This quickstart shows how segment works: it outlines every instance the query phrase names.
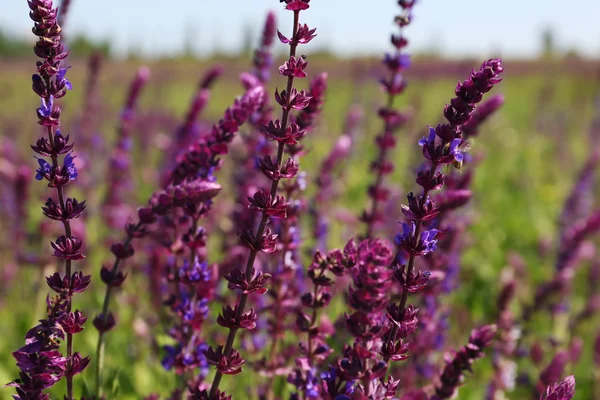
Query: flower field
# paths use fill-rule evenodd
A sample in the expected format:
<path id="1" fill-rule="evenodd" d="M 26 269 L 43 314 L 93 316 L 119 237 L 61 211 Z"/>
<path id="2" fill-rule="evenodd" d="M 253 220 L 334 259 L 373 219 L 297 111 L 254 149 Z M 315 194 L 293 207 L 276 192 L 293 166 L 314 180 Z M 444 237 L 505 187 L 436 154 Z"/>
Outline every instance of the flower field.
<path id="1" fill-rule="evenodd" d="M 329 399 L 488 399 L 600 399 L 600 265 L 597 247 L 600 222 L 597 170 L 600 159 L 600 85 L 597 62 L 580 59 L 444 59 L 432 56 L 410 57 L 411 27 L 420 2 L 399 0 L 388 50 L 381 58 L 341 59 L 305 51 L 305 44 L 319 41 L 319 27 L 312 24 L 305 10 L 319 7 L 319 0 L 282 0 L 271 5 L 287 9 L 284 21 L 267 10 L 250 56 L 213 59 L 115 60 L 96 52 L 87 58 L 69 50 L 68 29 L 59 28 L 68 8 L 47 0 L 29 0 L 35 45 L 29 57 L 0 57 L 0 351 L 0 398 L 33 399 Z"/>

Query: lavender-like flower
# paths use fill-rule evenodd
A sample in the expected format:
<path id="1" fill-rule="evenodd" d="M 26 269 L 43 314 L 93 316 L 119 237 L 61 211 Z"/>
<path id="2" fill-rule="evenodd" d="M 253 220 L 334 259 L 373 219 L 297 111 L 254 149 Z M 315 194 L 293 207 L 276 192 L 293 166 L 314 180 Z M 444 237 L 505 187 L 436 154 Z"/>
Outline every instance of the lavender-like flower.
<path id="1" fill-rule="evenodd" d="M 271 50 L 275 37 L 276 31 L 276 18 L 274 12 L 268 12 L 264 25 L 259 47 L 255 50 L 253 62 L 254 66 L 254 75 L 263 83 L 268 82 L 270 77 L 270 70 L 273 64 L 273 57 Z"/>
<path id="2" fill-rule="evenodd" d="M 198 119 L 207 106 L 211 96 L 211 88 L 224 71 L 222 65 L 215 65 L 205 72 L 201 78 L 196 91 L 189 105 L 183 121 L 176 131 L 173 142 L 170 147 L 169 152 L 164 159 L 164 175 L 161 179 L 162 186 L 168 185 L 170 177 L 169 174 L 175 164 L 178 157 L 186 152 L 189 146 L 193 146 L 199 138 L 201 136 L 206 133 L 210 126 L 201 124 Z"/>
<path id="3" fill-rule="evenodd" d="M 55 256 L 65 260 L 65 274 L 57 273 L 46 278 L 48 284 L 58 295 L 48 300 L 48 316 L 26 334 L 26 345 L 13 353 L 21 372 L 20 378 L 9 385 L 17 388 L 16 399 L 50 399 L 43 391 L 54 385 L 64 377 L 67 384 L 66 400 L 73 400 L 73 376 L 83 371 L 90 361 L 73 350 L 73 334 L 80 332 L 87 318 L 78 311 L 72 311 L 72 295 L 83 291 L 88 287 L 91 277 L 72 271 L 72 262 L 83 258 L 81 241 L 72 235 L 71 220 L 79 217 L 85 209 L 85 203 L 65 196 L 65 187 L 78 176 L 72 153 L 73 147 L 69 135 L 64 136 L 59 128 L 60 122 L 60 108 L 53 103 L 73 87 L 66 77 L 67 69 L 60 62 L 68 57 L 61 40 L 61 29 L 57 21 L 57 12 L 51 0 L 29 0 L 30 16 L 34 22 L 33 33 L 40 38 L 34 48 L 34 53 L 43 60 L 37 62 L 37 72 L 32 78 L 34 91 L 41 99 L 41 106 L 37 109 L 38 123 L 46 128 L 47 137 L 41 137 L 32 148 L 39 156 L 36 179 L 48 181 L 48 187 L 56 188 L 56 199 L 49 198 L 43 210 L 48 218 L 62 222 L 65 233 L 51 244 Z M 66 356 L 62 355 L 59 350 L 61 341 L 66 341 Z"/>
<path id="4" fill-rule="evenodd" d="M 600 153 L 593 151 L 588 158 L 580 173 L 578 178 L 564 204 L 558 223 L 559 228 L 558 247 L 558 252 L 555 265 L 556 269 L 554 275 L 550 280 L 539 285 L 536 291 L 533 303 L 525 307 L 521 319 L 527 323 L 534 313 L 546 306 L 553 297 L 559 297 L 559 301 L 564 301 L 571 289 L 576 270 L 580 263 L 583 245 L 587 239 L 596 234 L 600 229 L 600 209 L 591 210 L 590 197 L 594 188 L 594 173 L 600 161 Z"/>
<path id="5" fill-rule="evenodd" d="M 457 96 L 444 108 L 444 114 L 449 123 L 439 125 L 435 128 L 430 128 L 428 137 L 421 139 L 418 144 L 423 148 L 423 154 L 430 166 L 419 172 L 416 182 L 424 189 L 418 199 L 412 192 L 407 195 L 408 205 L 402 205 L 402 211 L 408 223 L 402 223 L 402 232 L 398 234 L 395 241 L 398 248 L 394 277 L 402 288 L 400 303 L 391 303 L 390 307 L 397 311 L 387 314 L 392 326 L 383 339 L 382 353 L 386 359 L 391 359 L 394 354 L 386 350 L 398 348 L 406 334 L 401 328 L 406 324 L 405 319 L 409 316 L 409 320 L 416 319 L 416 311 L 413 316 L 409 311 L 415 308 L 411 305 L 407 306 L 408 294 L 420 291 L 425 288 L 430 277 L 430 272 L 416 269 L 416 258 L 425 256 L 436 249 L 439 230 L 426 226 L 438 216 L 440 209 L 429 196 L 431 191 L 441 189 L 446 176 L 436 170 L 439 165 L 450 164 L 460 168 L 464 159 L 463 151 L 467 143 L 463 138 L 461 129 L 469 120 L 477 104 L 492 87 L 501 81 L 499 75 L 503 70 L 501 61 L 496 59 L 484 62 L 478 72 L 472 71 L 470 79 L 457 85 L 455 92 Z M 404 254 L 409 256 L 406 264 L 400 261 L 405 259 Z M 400 342 L 395 341 L 400 334 Z"/>
<path id="6" fill-rule="evenodd" d="M 483 357 L 483 350 L 490 345 L 496 333 L 496 325 L 487 325 L 473 330 L 469 338 L 469 343 L 454 355 L 452 359 L 448 360 L 440 378 L 440 383 L 435 392 L 435 396 L 431 400 L 445 399 L 452 398 L 456 393 L 464 378 L 463 371 L 471 371 L 471 366 L 474 360 Z"/>
<path id="7" fill-rule="evenodd" d="M 395 49 L 395 53 L 385 55 L 383 62 L 390 74 L 389 78 L 381 78 L 382 89 L 387 93 L 387 104 L 379 109 L 378 114 L 384 125 L 383 132 L 375 138 L 378 149 L 377 158 L 371 163 L 370 168 L 375 175 L 375 181 L 368 187 L 368 192 L 371 202 L 369 209 L 364 211 L 361 218 L 366 225 L 365 238 L 371 238 L 376 224 L 382 221 L 381 211 L 379 208 L 381 204 L 385 205 L 390 196 L 390 191 L 384 184 L 384 178 L 394 171 L 394 163 L 388 159 L 390 152 L 396 147 L 396 132 L 408 121 L 408 116 L 394 108 L 394 102 L 397 96 L 403 93 L 407 85 L 406 81 L 402 73 L 410 66 L 410 56 L 402 52 L 409 42 L 404 35 L 404 28 L 410 24 L 412 17 L 412 9 L 415 4 L 416 0 L 398 2 L 403 12 L 395 18 L 395 23 L 400 29 L 399 35 L 391 35 L 391 42 Z"/>
<path id="8" fill-rule="evenodd" d="M 339 278 L 356 265 L 357 257 L 357 247 L 352 239 L 342 251 L 336 249 L 329 252 L 325 255 L 318 251 L 314 255 L 312 263 L 309 265 L 307 275 L 313 284 L 311 291 L 304 293 L 301 297 L 302 306 L 310 311 L 306 313 L 299 310 L 296 320 L 296 326 L 299 332 L 307 333 L 306 343 L 302 342 L 299 347 L 301 356 L 296 359 L 296 367 L 288 377 L 288 382 L 292 383 L 305 398 L 319 398 L 322 388 L 319 384 L 318 369 L 333 350 L 327 345 L 325 329 L 319 325 L 320 311 L 326 309 L 333 297 L 331 289 L 335 282 L 331 275 Z"/>
<path id="9" fill-rule="evenodd" d="M 565 350 L 561 350 L 556 353 L 548 365 L 541 373 L 538 381 L 535 387 L 535 391 L 536 395 L 541 395 L 545 391 L 547 387 L 553 384 L 558 381 L 563 374 L 566 367 L 570 360 L 569 353 Z"/>
<path id="10" fill-rule="evenodd" d="M 545 393 L 544 392 L 540 398 L 540 400 L 569 400 L 573 399 L 575 392 L 575 379 L 573 375 L 571 375 L 566 377 L 558 383 L 553 383 L 548 386 Z"/>
<path id="11" fill-rule="evenodd" d="M 294 12 L 293 34 L 289 39 L 278 31 L 279 39 L 290 46 L 289 60 L 279 68 L 280 74 L 288 77 L 286 90 L 275 90 L 275 99 L 282 109 L 281 120 L 270 121 L 264 128 L 268 137 L 278 143 L 276 160 L 270 160 L 273 169 L 262 170 L 271 183 L 269 191 L 258 190 L 253 196 L 248 198 L 250 204 L 249 208 L 261 213 L 261 218 L 256 232 L 249 230 L 242 233 L 241 238 L 250 251 L 244 272 L 237 268 L 226 276 L 231 290 L 240 289 L 242 292 L 235 307 L 235 313 L 225 345 L 210 349 L 205 353 L 209 362 L 216 364 L 217 370 L 208 398 L 215 398 L 223 375 L 234 373 L 243 362 L 238 352 L 233 347 L 237 331 L 242 328 L 241 321 L 249 295 L 254 292 L 261 293 L 266 291 L 265 284 L 270 276 L 256 270 L 254 265 L 258 252 L 269 251 L 276 238 L 266 227 L 270 218 L 286 219 L 288 204 L 285 199 L 277 194 L 280 180 L 292 178 L 296 174 L 281 174 L 281 169 L 284 165 L 283 158 L 286 144 L 295 144 L 306 132 L 296 123 L 289 123 L 291 110 L 303 110 L 309 105 L 311 97 L 304 92 L 293 87 L 294 79 L 305 76 L 306 61 L 302 57 L 296 58 L 297 45 L 309 42 L 315 36 L 313 31 L 299 24 L 299 11 L 309 9 L 309 0 L 286 0 L 286 9 Z"/>
<path id="12" fill-rule="evenodd" d="M 150 72 L 147 67 L 141 67 L 137 72 L 135 77 L 131 83 L 127 94 L 125 104 L 120 116 L 119 123 L 117 129 L 117 141 L 112 154 L 108 161 L 108 166 L 107 170 L 109 186 L 106 192 L 106 196 L 103 202 L 103 210 L 107 224 L 114 229 L 121 229 L 132 213 L 127 201 L 127 195 L 133 187 L 133 180 L 131 176 L 131 153 L 132 143 L 131 132 L 133 128 L 137 104 L 142 90 L 149 78 Z"/>

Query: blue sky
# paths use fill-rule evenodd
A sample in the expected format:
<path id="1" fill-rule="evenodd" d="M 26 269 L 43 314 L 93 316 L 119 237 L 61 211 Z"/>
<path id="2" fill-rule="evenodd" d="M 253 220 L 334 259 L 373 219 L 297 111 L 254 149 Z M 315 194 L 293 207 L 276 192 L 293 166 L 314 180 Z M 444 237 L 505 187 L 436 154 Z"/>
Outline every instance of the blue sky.
<path id="1" fill-rule="evenodd" d="M 554 26 L 557 45 L 561 48 L 573 48 L 589 56 L 600 56 L 600 0 L 446 0 L 423 0 L 414 8 L 415 20 L 406 32 L 415 50 L 434 49 L 450 56 L 477 55 L 527 56 L 537 53 L 540 48 L 540 33 L 546 26 Z M 109 39 L 121 54 L 132 48 L 149 55 L 167 55 L 181 51 L 187 38 L 193 38 L 192 48 L 200 55 L 216 48 L 234 51 L 240 48 L 251 24 L 253 37 L 257 35 L 267 10 L 276 10 L 279 18 L 279 27 L 285 32 L 290 24 L 290 13 L 284 11 L 278 0 L 72 0 L 71 10 L 65 28 L 65 32 L 86 32 L 90 37 Z M 387 39 L 393 30 L 392 19 L 398 10 L 395 0 L 312 0 L 310 10 L 304 13 L 303 20 L 320 33 L 311 46 L 330 48 L 341 54 L 378 54 L 389 48 Z M 25 37 L 31 37 L 27 0 L 2 0 L 3 6 L 0 15 L 0 29 Z"/>

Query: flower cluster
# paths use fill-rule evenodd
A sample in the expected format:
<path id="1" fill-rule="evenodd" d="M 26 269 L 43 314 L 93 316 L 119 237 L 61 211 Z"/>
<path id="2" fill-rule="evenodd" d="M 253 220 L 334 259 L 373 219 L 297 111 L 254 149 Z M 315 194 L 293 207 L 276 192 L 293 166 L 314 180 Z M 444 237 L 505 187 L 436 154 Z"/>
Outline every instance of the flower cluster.
<path id="1" fill-rule="evenodd" d="M 318 398 L 322 390 L 319 379 L 318 368 L 323 365 L 324 361 L 333 351 L 326 343 L 328 328 L 319 325 L 320 311 L 325 309 L 329 304 L 333 296 L 331 291 L 336 281 L 330 276 L 339 277 L 345 275 L 347 271 L 355 267 L 357 260 L 358 249 L 352 239 L 342 251 L 336 249 L 329 252 L 325 255 L 318 251 L 314 254 L 312 263 L 309 265 L 307 275 L 312 283 L 311 290 L 301 295 L 302 306 L 309 312 L 298 311 L 296 319 L 296 327 L 299 332 L 306 333 L 308 341 L 299 343 L 300 356 L 296 358 L 296 368 L 288 375 L 288 381 L 295 386 L 297 390 L 309 398 Z"/>
<path id="2" fill-rule="evenodd" d="M 432 399 L 445 399 L 452 398 L 461 384 L 464 378 L 463 371 L 471 371 L 471 365 L 474 360 L 483 356 L 483 350 L 490 345 L 496 333 L 496 325 L 487 325 L 473 330 L 469 338 L 469 343 L 455 354 L 453 358 L 448 361 L 440 377 L 440 383 L 435 392 L 436 396 Z"/>
<path id="3" fill-rule="evenodd" d="M 21 371 L 20 378 L 9 385 L 16 387 L 18 399 L 46 399 L 50 397 L 42 392 L 65 377 L 67 385 L 66 399 L 73 400 L 73 376 L 82 372 L 89 363 L 89 358 L 73 351 L 73 335 L 81 331 L 87 318 L 78 310 L 72 311 L 72 294 L 83 292 L 89 286 L 91 277 L 80 272 L 72 272 L 72 262 L 83 259 L 83 242 L 72 234 L 71 221 L 81 215 L 86 205 L 84 201 L 66 197 L 65 187 L 77 178 L 77 170 L 72 153 L 73 147 L 69 135 L 64 136 L 59 128 L 61 111 L 54 101 L 63 97 L 73 87 L 66 77 L 67 68 L 61 64 L 68 54 L 61 40 L 61 29 L 57 21 L 57 12 L 51 0 L 30 0 L 30 18 L 34 21 L 33 33 L 39 38 L 34 48 L 35 54 L 43 60 L 37 62 L 37 72 L 32 78 L 34 91 L 41 99 L 41 104 L 37 111 L 38 123 L 46 129 L 46 136 L 39 138 L 32 148 L 39 156 L 36 180 L 47 180 L 47 185 L 56 190 L 56 198 L 49 197 L 43 209 L 44 215 L 52 220 L 61 221 L 65 231 L 51 244 L 54 256 L 65 261 L 65 274 L 57 272 L 46 278 L 48 286 L 58 294 L 47 301 L 47 317 L 26 333 L 26 344 L 13 354 Z M 66 356 L 62 355 L 59 349 L 62 341 L 66 341 Z"/>
<path id="4" fill-rule="evenodd" d="M 303 20 L 311 0 L 279 0 L 294 19 L 290 35 L 276 30 L 275 12 L 268 13 L 249 69 L 238 77 L 244 91 L 215 123 L 204 120 L 213 84 L 225 71 L 220 64 L 203 71 L 181 121 L 160 106 L 145 114 L 137 111 L 140 95 L 149 78 L 148 69 L 141 68 L 130 85 L 118 123 L 114 148 L 107 152 L 94 132 L 107 117 L 97 98 L 100 56 L 93 55 L 77 130 L 77 150 L 61 119 L 60 101 L 71 87 L 60 25 L 71 2 L 63 0 L 60 15 L 51 0 L 28 0 L 37 41 L 34 53 L 40 57 L 31 85 L 41 100 L 35 114 L 45 133 L 33 145 L 35 168 L 28 168 L 14 148 L 16 130 L 0 142 L 0 179 L 1 217 L 18 225 L 0 245 L 15 245 L 6 267 L 1 267 L 1 294 L 21 263 L 40 267 L 40 278 L 55 293 L 44 301 L 43 289 L 36 303 L 45 304 L 47 315 L 25 334 L 25 344 L 13 353 L 20 376 L 7 385 L 16 389 L 15 399 L 49 399 L 60 380 L 66 380 L 65 400 L 113 398 L 104 379 L 104 351 L 116 351 L 114 330 L 126 329 L 114 304 L 135 303 L 133 330 L 139 342 L 148 342 L 172 387 L 159 389 L 171 399 L 228 400 L 236 396 L 273 400 L 289 394 L 290 399 L 438 400 L 457 397 L 467 374 L 489 347 L 493 369 L 485 396 L 487 400 L 503 398 L 519 385 L 541 400 L 571 400 L 575 394 L 575 379 L 566 371 L 582 357 L 591 319 L 600 309 L 600 266 L 591 237 L 600 230 L 600 211 L 593 208 L 596 172 L 600 159 L 596 143 L 564 204 L 559 220 L 556 257 L 550 256 L 548 241 L 540 244 L 540 258 L 556 265 L 551 278 L 535 287 L 527 287 L 525 261 L 510 255 L 500 277 L 495 310 L 484 314 L 491 324 L 473 330 L 466 345 L 451 353 L 454 316 L 464 323 L 474 323 L 450 297 L 485 296 L 491 305 L 490 295 L 477 290 L 480 270 L 467 275 L 474 283 L 459 293 L 464 253 L 472 241 L 468 231 L 474 215 L 467 206 L 478 195 L 471 185 L 482 157 L 467 154 L 472 140 L 482 135 L 482 126 L 504 103 L 503 95 L 487 95 L 499 82 L 504 68 L 500 59 L 489 59 L 454 88 L 454 96 L 443 109 L 444 122 L 430 128 L 414 147 L 423 157 L 415 173 L 418 188 L 402 201 L 389 180 L 395 168 L 393 157 L 400 128 L 413 123 L 409 110 L 401 112 L 396 104 L 408 85 L 403 75 L 410 66 L 405 28 L 413 22 L 413 9 L 419 0 L 395 0 L 401 11 L 394 21 L 400 32 L 391 36 L 393 51 L 382 58 L 386 76 L 379 81 L 388 102 L 375 110 L 382 126 L 375 138 L 375 157 L 369 164 L 368 196 L 360 217 L 333 202 L 345 183 L 352 191 L 361 175 L 348 176 L 348 164 L 360 159 L 354 147 L 365 140 L 360 136 L 361 108 L 352 103 L 340 136 L 311 139 L 336 82 L 323 72 L 310 77 L 309 60 L 300 49 L 317 35 Z M 73 351 L 73 336 L 84 329 L 87 316 L 73 305 L 73 296 L 88 289 L 92 278 L 73 266 L 95 250 L 95 242 L 84 237 L 83 218 L 92 207 L 66 193 L 73 180 L 90 199 L 98 199 L 95 173 L 106 167 L 108 183 L 100 211 L 109 228 L 125 227 L 121 242 L 108 237 L 113 262 L 98 268 L 105 300 L 91 322 L 98 332 L 94 393 L 74 394 L 73 377 L 86 369 L 91 359 Z M 28 183 L 35 178 L 46 183 L 52 193 L 43 204 L 39 232 L 28 228 L 39 221 L 28 216 Z M 134 213 L 130 200 L 133 172 L 149 179 L 145 186 L 157 184 L 147 202 Z M 143 154 L 154 144 L 162 159 L 133 171 L 133 147 L 139 143 Z M 545 341 L 530 335 L 541 310 L 549 310 L 553 326 Z M 581 270 L 589 264 L 584 301 L 571 301 Z M 366 63 L 354 61 L 338 65 L 358 80 L 367 76 Z M 272 49 L 277 37 L 290 52 L 275 70 Z M 300 163 L 305 153 L 320 161 L 313 177 Z M 269 100 L 266 95 L 273 71 L 277 71 L 283 82 Z M 131 283 L 148 287 L 149 296 L 140 297 L 127 292 Z M 245 369 L 251 369 L 252 386 L 239 388 L 239 376 Z M 33 251 L 49 233 L 53 238 L 42 257 Z M 594 342 L 594 362 L 600 366 L 600 339 Z M 171 73 L 155 74 L 156 88 Z M 105 165 L 92 157 L 108 153 Z M 144 393 L 140 398 L 157 400 L 160 395 Z M 526 358 L 527 370 L 520 370 L 519 358 Z M 329 243 L 346 243 L 345 247 L 330 248 Z M 146 299 L 152 307 L 137 307 Z M 324 132 L 336 129 L 332 122 Z"/>

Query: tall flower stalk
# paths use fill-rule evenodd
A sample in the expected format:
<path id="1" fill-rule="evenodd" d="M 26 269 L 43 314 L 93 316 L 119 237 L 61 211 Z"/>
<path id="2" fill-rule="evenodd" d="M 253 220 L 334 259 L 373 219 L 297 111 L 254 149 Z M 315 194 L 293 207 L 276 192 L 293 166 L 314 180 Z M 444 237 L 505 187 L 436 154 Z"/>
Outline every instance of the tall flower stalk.
<path id="1" fill-rule="evenodd" d="M 85 208 L 85 201 L 81 202 L 74 198 L 66 197 L 65 187 L 78 177 L 72 153 L 73 147 L 69 135 L 64 136 L 59 128 L 61 111 L 54 101 L 63 97 L 72 87 L 66 76 L 67 68 L 60 64 L 67 56 L 61 37 L 61 29 L 57 21 L 57 12 L 51 0 L 29 0 L 30 16 L 34 22 L 33 33 L 39 37 L 33 52 L 43 60 L 37 62 L 37 73 L 33 75 L 33 90 L 41 99 L 41 105 L 37 110 L 38 123 L 45 128 L 47 136 L 40 137 L 32 148 L 39 156 L 36 179 L 48 181 L 47 186 L 55 189 L 55 197 L 50 197 L 42 208 L 44 215 L 51 220 L 60 221 L 64 228 L 64 233 L 51 243 L 55 257 L 64 260 L 65 270 L 64 274 L 57 272 L 45 279 L 50 287 L 58 294 L 48 300 L 48 315 L 26 334 L 26 345 L 13 353 L 21 372 L 20 378 L 10 385 L 17 387 L 16 399 L 50 399 L 42 390 L 53 386 L 64 377 L 66 381 L 66 399 L 73 400 L 73 376 L 81 372 L 89 364 L 89 359 L 73 351 L 73 334 L 80 332 L 87 318 L 78 310 L 72 311 L 72 295 L 83 291 L 88 287 L 91 277 L 72 271 L 72 262 L 83 259 L 82 241 L 73 236 L 70 221 L 80 216 Z M 59 349 L 61 341 L 66 341 L 66 356 L 60 353 Z"/>
<path id="2" fill-rule="evenodd" d="M 381 85 L 387 96 L 387 104 L 379 109 L 378 114 L 384 125 L 383 132 L 376 137 L 378 152 L 376 158 L 370 165 L 370 169 L 374 174 L 375 181 L 368 187 L 368 194 L 371 199 L 370 206 L 363 212 L 361 219 L 366 225 L 365 238 L 372 238 L 376 224 L 382 221 L 380 206 L 388 201 L 390 196 L 390 190 L 384 185 L 384 178 L 393 172 L 395 166 L 390 159 L 390 154 L 396 145 L 396 134 L 398 130 L 407 120 L 407 116 L 403 114 L 394 108 L 395 99 L 404 92 L 407 84 L 402 72 L 410 66 L 410 56 L 401 51 L 408 45 L 408 41 L 403 34 L 404 28 L 410 23 L 412 18 L 411 11 L 417 0 L 401 0 L 397 3 L 402 7 L 402 13 L 394 19 L 400 30 L 399 35 L 391 35 L 391 43 L 395 48 L 395 52 L 386 54 L 383 63 L 389 71 L 389 78 L 381 78 Z"/>
<path id="3" fill-rule="evenodd" d="M 117 139 L 108 163 L 107 170 L 109 186 L 102 205 L 105 220 L 112 229 L 121 229 L 132 213 L 127 201 L 131 190 L 134 186 L 131 168 L 131 157 L 132 141 L 131 134 L 134 127 L 137 105 L 140 95 L 150 76 L 150 70 L 146 67 L 140 67 L 137 72 L 129 87 L 124 107 L 121 112 L 117 129 Z"/>
<path id="4" fill-rule="evenodd" d="M 444 109 L 444 115 L 448 122 L 429 129 L 429 135 L 419 141 L 423 154 L 429 165 L 419 172 L 416 182 L 422 187 L 422 193 L 417 199 L 411 191 L 407 196 L 409 205 L 402 205 L 402 210 L 407 222 L 402 224 L 402 232 L 397 235 L 396 243 L 400 251 L 396 261 L 403 253 L 408 255 L 407 264 L 401 263 L 395 272 L 394 277 L 402 287 L 402 295 L 399 303 L 392 303 L 387 309 L 392 328 L 386 336 L 382 352 L 386 358 L 391 358 L 393 354 L 390 350 L 401 347 L 402 337 L 407 336 L 405 319 L 408 315 L 412 320 L 414 307 L 407 304 L 409 293 L 422 290 L 427 283 L 430 273 L 419 271 L 416 266 L 416 258 L 425 256 L 436 248 L 438 230 L 434 228 L 428 229 L 426 224 L 434 219 L 440 212 L 439 208 L 429 197 L 430 192 L 441 189 L 446 176 L 437 170 L 440 165 L 452 165 L 460 169 L 468 143 L 463 137 L 462 128 L 470 119 L 476 107 L 486 93 L 502 80 L 498 75 L 504 70 L 501 61 L 497 59 L 492 59 L 483 63 L 478 71 L 472 71 L 469 79 L 457 85 L 455 91 L 456 95 Z M 400 336 L 399 342 L 395 341 Z"/>
<path id="5" fill-rule="evenodd" d="M 209 393 L 204 392 L 203 397 L 209 399 L 222 397 L 219 387 L 223 375 L 239 373 L 244 362 L 238 351 L 233 348 L 237 332 L 240 328 L 247 327 L 246 320 L 255 316 L 254 311 L 244 312 L 249 294 L 255 292 L 262 293 L 266 291 L 265 284 L 270 275 L 256 271 L 254 265 L 258 252 L 270 252 L 274 250 L 277 237 L 267 227 L 270 218 L 286 219 L 288 204 L 283 197 L 277 194 L 280 180 L 294 178 L 298 171 L 298 166 L 292 158 L 284 162 L 285 145 L 294 145 L 306 133 L 295 123 L 289 123 L 291 110 L 304 110 L 309 104 L 311 97 L 304 92 L 294 88 L 294 79 L 306 77 L 305 69 L 308 64 L 304 56 L 296 57 L 296 50 L 298 45 L 307 43 L 315 37 L 314 29 L 310 30 L 306 24 L 300 25 L 299 20 L 300 12 L 309 8 L 309 0 L 285 0 L 286 9 L 293 12 L 294 18 L 292 35 L 289 39 L 278 31 L 279 40 L 290 46 L 289 58 L 279 69 L 280 74 L 287 77 L 286 89 L 280 92 L 276 90 L 275 99 L 282 109 L 281 120 L 270 121 L 265 127 L 265 132 L 270 139 L 278 143 L 276 159 L 269 158 L 268 164 L 263 158 L 263 173 L 272 182 L 268 191 L 258 190 L 250 200 L 250 209 L 255 210 L 262 215 L 256 231 L 246 230 L 241 235 L 242 240 L 249 250 L 245 271 L 236 268 L 226 276 L 230 289 L 243 291 L 234 307 L 225 307 L 231 316 L 229 323 L 220 325 L 228 327 L 229 331 L 225 345 L 209 349 L 206 354 L 209 363 L 216 366 L 217 370 Z"/>

